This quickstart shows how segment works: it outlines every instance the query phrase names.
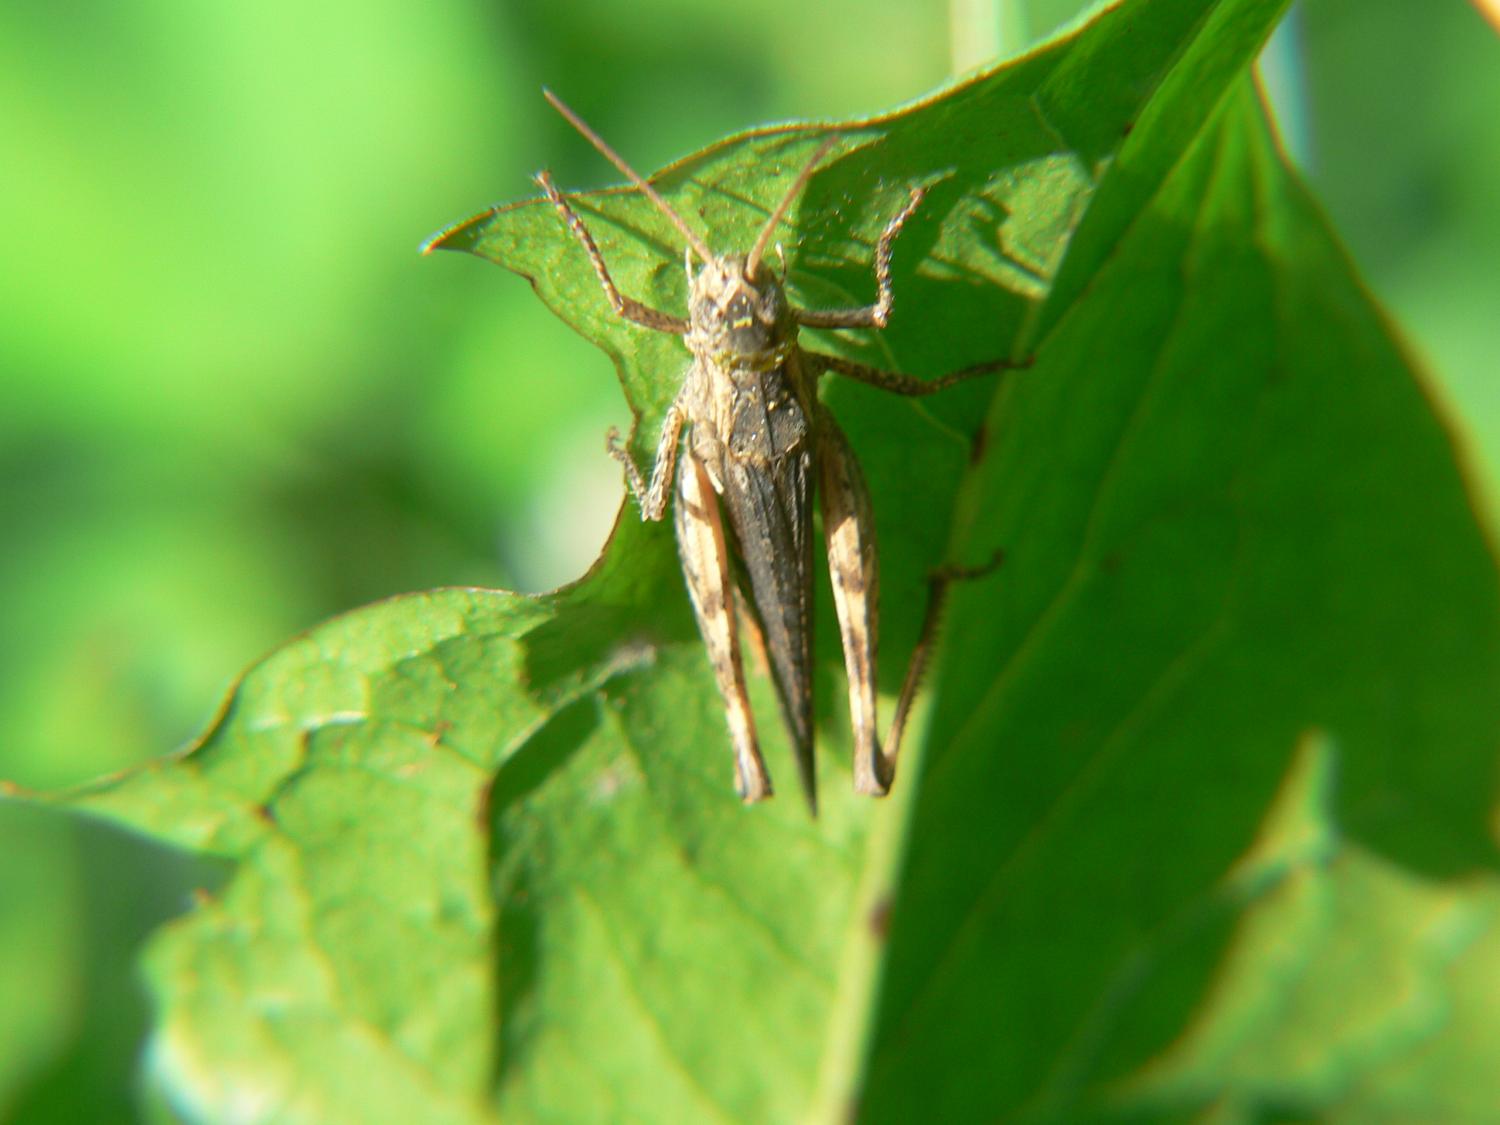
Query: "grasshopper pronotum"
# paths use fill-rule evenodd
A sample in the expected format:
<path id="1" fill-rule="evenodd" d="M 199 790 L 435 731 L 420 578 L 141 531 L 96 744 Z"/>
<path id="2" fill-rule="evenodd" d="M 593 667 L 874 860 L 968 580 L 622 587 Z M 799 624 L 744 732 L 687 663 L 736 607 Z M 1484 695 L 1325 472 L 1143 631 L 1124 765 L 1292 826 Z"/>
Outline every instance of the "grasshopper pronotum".
<path id="1" fill-rule="evenodd" d="M 857 462 L 840 429 L 816 396 L 816 379 L 826 370 L 902 395 L 928 395 L 969 378 L 1018 365 L 1006 359 L 988 362 L 925 381 L 799 347 L 798 328 L 885 327 L 894 303 L 890 269 L 893 242 L 924 196 L 916 187 L 879 237 L 875 250 L 876 302 L 870 306 L 818 311 L 791 306 L 781 278 L 765 266 L 764 255 L 779 222 L 836 140 L 821 145 L 764 224 L 748 254 L 716 254 L 655 189 L 549 90 L 550 103 L 668 218 L 684 238 L 690 296 L 687 318 L 661 312 L 620 293 L 588 229 L 544 170 L 535 178 L 586 253 L 614 312 L 638 325 L 683 336 L 692 363 L 662 425 L 648 482 L 610 429 L 606 448 L 621 463 L 644 520 L 661 520 L 668 504 L 667 489 L 676 465 L 675 525 L 686 582 L 725 706 L 735 754 L 737 790 L 746 803 L 771 795 L 772 783 L 759 749 L 737 635 L 728 527 L 742 559 L 807 797 L 816 808 L 811 700 L 812 492 L 820 492 L 828 560 L 846 665 L 855 745 L 854 786 L 860 794 L 885 795 L 891 784 L 900 737 L 930 642 L 942 579 L 935 579 L 927 623 L 911 663 L 884 751 L 877 736 L 875 671 L 878 569 L 869 496 Z M 689 427 L 687 449 L 678 456 L 683 427 Z"/>

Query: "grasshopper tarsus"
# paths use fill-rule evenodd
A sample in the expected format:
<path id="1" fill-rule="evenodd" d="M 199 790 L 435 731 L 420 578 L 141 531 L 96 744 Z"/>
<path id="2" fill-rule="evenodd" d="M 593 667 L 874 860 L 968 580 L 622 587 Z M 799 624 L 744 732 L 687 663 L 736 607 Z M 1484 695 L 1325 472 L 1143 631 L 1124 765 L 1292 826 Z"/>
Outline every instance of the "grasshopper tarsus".
<path id="1" fill-rule="evenodd" d="M 607 453 L 621 465 L 626 477 L 628 487 L 638 503 L 643 521 L 662 519 L 663 512 L 656 510 L 658 506 L 651 504 L 651 488 L 642 477 L 633 459 L 623 445 L 619 429 L 611 425 L 607 432 L 605 445 Z"/>
<path id="2" fill-rule="evenodd" d="M 924 386 L 931 388 L 920 393 L 934 393 L 970 379 L 986 375 L 1030 369 L 1035 364 L 1035 354 L 1029 354 L 1020 359 L 1005 358 L 979 362 L 924 382 Z"/>
<path id="3" fill-rule="evenodd" d="M 1005 552 L 1003 548 L 997 548 L 988 560 L 976 565 L 948 563 L 932 569 L 928 575 L 929 589 L 939 588 L 945 590 L 948 585 L 960 581 L 971 581 L 988 576 L 1000 567 L 1004 562 Z"/>

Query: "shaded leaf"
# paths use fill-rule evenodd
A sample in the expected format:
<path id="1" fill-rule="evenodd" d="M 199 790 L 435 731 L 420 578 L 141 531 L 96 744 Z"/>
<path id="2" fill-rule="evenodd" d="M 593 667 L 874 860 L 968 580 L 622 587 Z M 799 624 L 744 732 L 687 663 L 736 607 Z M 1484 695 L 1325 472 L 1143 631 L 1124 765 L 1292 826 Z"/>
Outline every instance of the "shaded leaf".
<path id="1" fill-rule="evenodd" d="M 907 855 L 899 875 L 866 1107 L 874 1120 L 944 1112 L 1068 1117 L 1176 1035 L 1216 959 L 1225 919 L 1208 908 L 1218 883 L 1249 844 L 1301 731 L 1322 726 L 1341 746 L 1337 819 L 1349 835 L 1418 870 L 1449 873 L 1495 862 L 1489 820 L 1500 686 L 1500 590 L 1446 433 L 1307 197 L 1281 165 L 1248 85 L 1233 96 L 1142 212 L 1041 349 L 1039 365 L 994 405 L 991 437 L 960 504 L 965 550 L 1008 549 L 1004 573 L 957 591 Z M 901 1078 L 913 1068 L 929 1077 L 920 1087 Z"/>
<path id="2" fill-rule="evenodd" d="M 1125 1100 L 1154 1107 L 1210 1105 L 1235 1120 L 1254 1120 L 1271 1113 L 1319 1112 L 1328 1120 L 1482 1121 L 1494 1112 L 1493 1076 L 1500 1059 L 1493 1002 L 1500 990 L 1500 881 L 1493 872 L 1446 884 L 1417 876 L 1344 839 L 1333 820 L 1338 749 L 1316 735 L 1304 740 L 1252 849 L 1233 872 L 1225 891 L 1250 902 L 1201 1014 L 1181 1040 L 1130 1084 Z"/>

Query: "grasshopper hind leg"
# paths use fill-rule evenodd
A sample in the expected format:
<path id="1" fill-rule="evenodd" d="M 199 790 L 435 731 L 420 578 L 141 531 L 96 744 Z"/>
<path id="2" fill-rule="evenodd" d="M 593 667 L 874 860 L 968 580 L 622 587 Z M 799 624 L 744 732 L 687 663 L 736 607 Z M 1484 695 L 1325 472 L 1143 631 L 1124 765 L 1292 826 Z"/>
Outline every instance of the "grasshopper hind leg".
<path id="1" fill-rule="evenodd" d="M 729 553 L 718 502 L 701 459 L 689 448 L 683 452 L 678 462 L 677 493 L 674 516 L 680 554 L 694 610 L 724 704 L 734 750 L 737 792 L 747 804 L 770 796 L 774 790 L 759 748 L 748 696 L 736 626 Z"/>
<path id="2" fill-rule="evenodd" d="M 938 568 L 929 575 L 928 598 L 918 642 L 911 655 L 894 716 L 887 736 L 886 749 L 888 767 L 892 775 L 909 714 L 927 666 L 941 620 L 949 586 L 952 582 L 978 579 L 988 574 L 1000 565 L 1003 556 L 997 552 L 994 558 L 984 565 L 976 567 L 949 566 Z"/>
<path id="3" fill-rule="evenodd" d="M 820 421 L 821 492 L 828 560 L 849 685 L 851 720 L 854 737 L 854 786 L 857 793 L 884 797 L 890 790 L 908 717 L 931 653 L 949 584 L 954 581 L 981 577 L 999 565 L 999 555 L 987 565 L 971 569 L 948 567 L 934 572 L 929 579 L 929 594 L 919 640 L 911 656 L 891 725 L 883 747 L 877 733 L 876 657 L 878 634 L 878 565 L 869 495 L 859 465 L 838 426 L 825 412 Z"/>
<path id="4" fill-rule="evenodd" d="M 888 792 L 895 766 L 882 749 L 877 735 L 876 682 L 878 567 L 870 499 L 862 472 L 844 436 L 830 415 L 823 411 L 818 428 L 819 442 L 820 488 L 829 571 L 845 659 L 854 745 L 854 788 L 861 794 L 884 796 Z"/>

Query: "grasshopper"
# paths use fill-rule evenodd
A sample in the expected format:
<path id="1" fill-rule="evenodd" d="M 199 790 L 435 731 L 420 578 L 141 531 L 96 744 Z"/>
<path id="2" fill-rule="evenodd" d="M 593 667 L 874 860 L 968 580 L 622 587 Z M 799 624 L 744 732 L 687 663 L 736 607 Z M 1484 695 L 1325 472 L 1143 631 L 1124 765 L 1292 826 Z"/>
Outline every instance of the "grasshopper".
<path id="1" fill-rule="evenodd" d="M 748 253 L 716 254 L 656 190 L 550 90 L 543 92 L 555 109 L 657 207 L 684 238 L 689 310 L 685 318 L 652 308 L 620 292 L 589 230 L 545 170 L 534 177 L 587 256 L 614 313 L 640 326 L 682 336 L 692 361 L 663 422 L 648 481 L 610 429 L 606 449 L 620 463 L 643 520 L 663 520 L 675 466 L 675 531 L 690 596 L 723 701 L 733 745 L 738 795 L 748 804 L 772 794 L 749 703 L 736 622 L 733 553 L 741 560 L 808 802 L 816 810 L 811 686 L 812 498 L 815 486 L 821 501 L 827 556 L 847 673 L 854 740 L 854 788 L 861 794 L 885 796 L 893 779 L 900 738 L 932 637 L 944 577 L 935 578 L 921 641 L 914 652 L 884 750 L 876 731 L 877 557 L 870 500 L 861 470 L 841 430 L 815 393 L 818 376 L 829 371 L 900 395 L 928 395 L 970 378 L 1018 365 L 1006 359 L 984 363 L 926 381 L 800 347 L 798 328 L 884 328 L 893 308 L 891 261 L 894 241 L 924 197 L 917 187 L 878 237 L 874 259 L 877 299 L 869 306 L 826 310 L 797 309 L 787 298 L 784 278 L 766 268 L 765 254 L 778 224 L 837 139 L 825 140 L 767 219 Z"/>

